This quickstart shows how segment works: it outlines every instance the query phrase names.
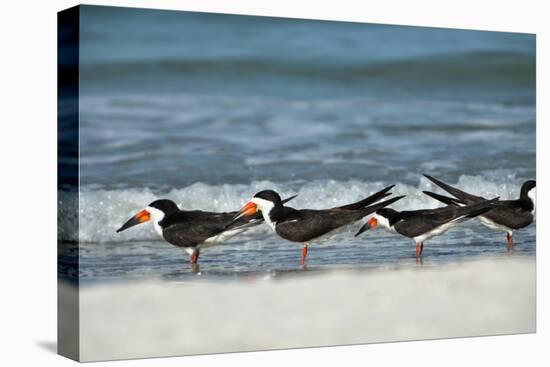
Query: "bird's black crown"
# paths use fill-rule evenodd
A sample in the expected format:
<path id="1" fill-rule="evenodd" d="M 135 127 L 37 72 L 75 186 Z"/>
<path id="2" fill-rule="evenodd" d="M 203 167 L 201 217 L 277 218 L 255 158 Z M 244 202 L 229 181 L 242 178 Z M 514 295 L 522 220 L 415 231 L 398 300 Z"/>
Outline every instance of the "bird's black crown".
<path id="1" fill-rule="evenodd" d="M 534 180 L 529 180 L 525 182 L 524 182 L 522 186 L 521 191 L 523 193 L 527 193 L 532 189 L 536 187 L 536 181 Z"/>
<path id="2" fill-rule="evenodd" d="M 257 193 L 254 197 L 270 201 L 276 204 L 281 202 L 281 198 L 278 193 L 272 190 L 264 190 L 262 191 Z"/>
<path id="3" fill-rule="evenodd" d="M 175 203 L 171 200 L 167 199 L 159 199 L 149 204 L 149 206 L 160 210 L 166 214 L 167 214 L 179 211 L 179 209 Z"/>
<path id="4" fill-rule="evenodd" d="M 399 214 L 399 212 L 391 208 L 383 208 L 376 211 L 376 214 L 381 216 L 387 219 L 390 225 L 392 225 L 397 221 Z"/>

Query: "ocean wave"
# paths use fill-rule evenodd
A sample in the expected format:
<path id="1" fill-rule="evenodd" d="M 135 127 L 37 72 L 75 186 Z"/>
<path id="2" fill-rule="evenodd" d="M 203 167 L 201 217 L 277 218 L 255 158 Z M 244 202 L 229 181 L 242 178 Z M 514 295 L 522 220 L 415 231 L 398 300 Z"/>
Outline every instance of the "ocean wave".
<path id="1" fill-rule="evenodd" d="M 397 81 L 401 83 L 412 82 L 424 85 L 430 81 L 439 84 L 443 81 L 454 81 L 460 83 L 475 83 L 496 82 L 506 80 L 534 86 L 535 78 L 535 61 L 531 54 L 516 52 L 492 51 L 468 51 L 455 53 L 380 61 L 340 62 L 330 59 L 292 60 L 272 58 L 224 58 L 216 59 L 166 58 L 150 60 L 105 62 L 83 66 L 81 72 L 82 80 L 110 80 L 123 78 L 165 74 L 188 78 L 209 78 L 223 76 L 227 78 L 253 78 L 282 77 L 354 84 L 366 80 Z"/>
<path id="2" fill-rule="evenodd" d="M 106 190 L 90 187 L 83 188 L 79 195 L 79 231 L 76 239 L 76 233 L 63 228 L 74 228 L 75 218 L 64 212 L 60 212 L 60 240 L 79 240 L 83 242 L 121 242 L 160 239 L 151 226 L 143 225 L 121 233 L 115 232 L 127 219 L 155 200 L 161 198 L 173 199 L 181 209 L 195 209 L 224 212 L 239 210 L 255 193 L 264 189 L 274 189 L 284 197 L 298 195 L 290 205 L 296 208 L 309 208 L 318 209 L 337 206 L 356 201 L 369 195 L 390 184 L 397 184 L 393 190 L 394 195 L 408 195 L 393 206 L 400 210 L 407 210 L 438 207 L 439 203 L 423 194 L 421 190 L 436 190 L 433 184 L 423 177 L 416 186 L 397 182 L 365 181 L 353 180 L 346 181 L 320 180 L 308 182 L 296 181 L 283 183 L 267 181 L 255 181 L 249 184 L 208 185 L 203 183 L 196 183 L 186 187 L 158 192 L 149 188 Z M 517 198 L 523 178 L 501 174 L 490 176 L 461 176 L 457 183 L 450 182 L 465 190 L 489 198 L 498 196 L 502 199 Z M 75 194 L 60 192 L 59 197 L 60 202 L 75 200 Z M 268 232 L 268 228 L 262 225 L 258 230 Z"/>

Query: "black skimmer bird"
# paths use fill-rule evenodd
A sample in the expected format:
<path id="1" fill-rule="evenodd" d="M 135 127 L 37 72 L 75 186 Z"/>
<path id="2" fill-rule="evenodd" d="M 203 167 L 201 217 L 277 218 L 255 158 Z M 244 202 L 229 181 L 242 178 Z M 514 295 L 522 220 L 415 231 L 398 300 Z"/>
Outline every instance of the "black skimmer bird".
<path id="1" fill-rule="evenodd" d="M 498 201 L 498 198 L 487 200 L 468 206 L 448 206 L 439 208 L 408 211 L 399 211 L 389 208 L 385 208 L 379 209 L 355 235 L 355 237 L 367 230 L 376 228 L 379 225 L 396 232 L 406 237 L 414 239 L 416 246 L 416 255 L 417 261 L 421 257 L 425 241 L 435 236 L 442 234 L 451 228 L 467 220 L 487 212 L 493 208 L 494 203 Z"/>
<path id="2" fill-rule="evenodd" d="M 506 232 L 507 236 L 508 251 L 513 253 L 513 231 L 526 227 L 533 222 L 535 206 L 532 194 L 536 184 L 536 180 L 528 180 L 523 183 L 521 187 L 519 199 L 513 200 L 503 200 L 496 203 L 492 209 L 479 217 L 482 224 L 492 229 Z M 471 205 L 476 203 L 483 202 L 485 198 L 467 193 L 449 185 L 429 175 L 423 175 L 427 178 L 441 188 L 455 197 L 448 197 L 424 190 L 425 194 L 448 205 L 458 206 Z"/>
<path id="3" fill-rule="evenodd" d="M 400 196 L 372 205 L 392 193 L 387 193 L 395 185 L 392 185 L 360 201 L 350 204 L 325 210 L 301 209 L 296 209 L 284 206 L 278 193 L 272 190 L 266 190 L 259 192 L 240 210 L 239 215 L 234 219 L 237 221 L 244 217 L 254 215 L 260 210 L 266 223 L 281 237 L 292 242 L 303 243 L 302 258 L 302 265 L 305 266 L 309 243 L 318 241 L 321 237 L 336 229 L 355 222 L 383 207 L 392 204 L 405 196 Z"/>
<path id="4" fill-rule="evenodd" d="M 115 232 L 120 232 L 147 221 L 152 221 L 156 232 L 165 240 L 175 246 L 184 248 L 189 255 L 191 264 L 197 264 L 201 247 L 209 247 L 223 242 L 241 233 L 250 227 L 262 223 L 263 219 L 260 214 L 234 221 L 237 212 L 218 213 L 195 210 L 190 211 L 180 210 L 173 201 L 166 199 L 160 199 L 151 203 L 144 209 L 132 217 Z M 296 195 L 285 200 L 286 203 L 296 197 Z"/>

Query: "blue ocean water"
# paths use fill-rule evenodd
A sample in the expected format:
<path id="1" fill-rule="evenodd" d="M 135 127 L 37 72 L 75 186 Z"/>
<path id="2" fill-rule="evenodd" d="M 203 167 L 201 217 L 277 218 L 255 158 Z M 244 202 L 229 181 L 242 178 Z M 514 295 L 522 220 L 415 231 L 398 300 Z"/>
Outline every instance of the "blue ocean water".
<path id="1" fill-rule="evenodd" d="M 188 274 L 186 255 L 180 250 L 158 240 L 149 225 L 116 235 L 113 230 L 155 198 L 170 197 L 185 209 L 236 210 L 259 189 L 275 188 L 285 195 L 299 194 L 291 206 L 319 208 L 355 201 L 388 184 L 396 184 L 394 193 L 409 195 L 396 208 L 416 209 L 438 206 L 419 191 L 434 188 L 420 175 L 425 172 L 481 195 L 517 197 L 522 180 L 535 177 L 535 35 L 213 14 L 84 6 L 81 13 L 80 77 L 81 219 L 81 277 L 95 279 Z M 259 228 L 224 245 L 205 250 L 201 256 L 202 270 L 225 272 L 291 270 L 299 266 L 299 246 L 280 239 L 265 228 Z M 411 240 L 380 231 L 353 239 L 354 227 L 311 251 L 310 267 L 327 268 L 338 266 L 386 266 L 413 259 L 414 249 Z M 437 263 L 505 252 L 504 234 L 487 230 L 475 221 L 427 243 L 425 263 Z M 517 234 L 517 254 L 535 254 L 535 224 Z"/>

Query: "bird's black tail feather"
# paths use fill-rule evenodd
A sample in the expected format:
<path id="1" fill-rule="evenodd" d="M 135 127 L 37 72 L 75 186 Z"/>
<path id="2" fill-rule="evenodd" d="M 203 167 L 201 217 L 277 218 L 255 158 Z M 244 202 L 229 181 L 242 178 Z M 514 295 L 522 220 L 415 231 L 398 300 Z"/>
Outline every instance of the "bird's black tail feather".
<path id="1" fill-rule="evenodd" d="M 350 204 L 339 207 L 339 209 L 350 210 L 358 210 L 376 202 L 392 194 L 387 192 L 392 189 L 396 185 L 392 185 L 383 189 L 360 201 Z"/>
<path id="2" fill-rule="evenodd" d="M 298 196 L 297 194 L 295 195 L 294 195 L 283 200 L 282 199 L 282 204 L 284 204 L 292 200 Z"/>
<path id="3" fill-rule="evenodd" d="M 438 186 L 452 195 L 459 199 L 463 201 L 465 200 L 478 201 L 483 200 L 483 198 L 467 193 L 449 185 L 433 177 L 426 174 L 424 174 L 425 177 Z"/>
<path id="4" fill-rule="evenodd" d="M 362 209 L 363 218 L 365 216 L 373 213 L 380 209 L 392 204 L 397 201 L 405 197 L 405 195 L 394 197 L 393 198 L 383 201 Z"/>
<path id="5" fill-rule="evenodd" d="M 494 208 L 496 203 L 499 201 L 499 197 L 489 200 L 485 200 L 481 202 L 471 205 L 458 208 L 463 218 L 471 218 L 476 217 L 485 213 Z"/>
<path id="6" fill-rule="evenodd" d="M 452 206 L 461 206 L 466 204 L 462 201 L 458 199 L 441 195 L 428 191 L 423 191 L 423 193 L 447 205 Z"/>

